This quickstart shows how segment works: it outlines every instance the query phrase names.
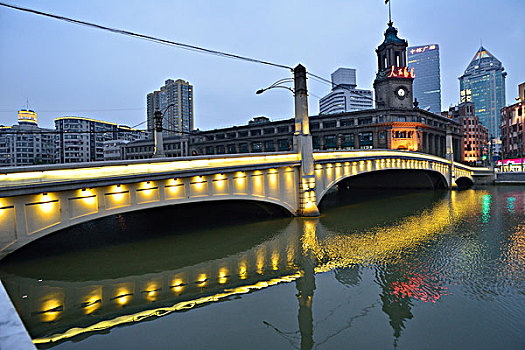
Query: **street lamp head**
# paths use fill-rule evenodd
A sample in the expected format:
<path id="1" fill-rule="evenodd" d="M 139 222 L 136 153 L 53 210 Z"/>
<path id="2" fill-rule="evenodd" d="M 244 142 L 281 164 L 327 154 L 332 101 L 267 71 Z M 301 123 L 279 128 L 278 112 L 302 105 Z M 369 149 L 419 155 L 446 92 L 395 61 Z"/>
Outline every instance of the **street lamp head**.
<path id="1" fill-rule="evenodd" d="M 264 89 L 260 89 L 256 91 L 257 96 L 258 95 L 261 94 L 266 90 Z"/>

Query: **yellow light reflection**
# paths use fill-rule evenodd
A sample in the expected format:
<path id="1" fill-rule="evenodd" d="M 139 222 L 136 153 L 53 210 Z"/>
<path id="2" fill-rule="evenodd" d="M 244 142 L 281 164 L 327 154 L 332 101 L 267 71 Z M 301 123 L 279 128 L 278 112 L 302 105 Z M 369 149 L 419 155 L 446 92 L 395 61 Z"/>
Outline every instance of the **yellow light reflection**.
<path id="1" fill-rule="evenodd" d="M 246 279 L 247 275 L 247 268 L 245 263 L 241 263 L 239 266 L 239 275 L 240 279 Z"/>
<path id="2" fill-rule="evenodd" d="M 223 284 L 227 282 L 228 272 L 227 274 L 227 269 L 223 268 L 224 269 L 221 269 L 219 273 L 219 277 L 218 282 L 221 284 Z"/>
<path id="3" fill-rule="evenodd" d="M 117 291 L 116 295 L 112 300 L 116 301 L 118 304 L 123 305 L 127 303 L 131 300 L 132 295 L 129 291 L 129 290 L 121 288 Z"/>
<path id="4" fill-rule="evenodd" d="M 272 267 L 273 270 L 278 270 L 279 266 L 279 257 L 280 259 L 279 252 L 276 250 L 275 249 L 272 253 L 271 259 Z"/>
<path id="5" fill-rule="evenodd" d="M 184 301 L 171 306 L 142 311 L 131 315 L 121 316 L 108 320 L 101 321 L 97 323 L 84 328 L 76 327 L 70 329 L 60 334 L 56 334 L 48 337 L 32 339 L 34 344 L 53 343 L 79 335 L 95 331 L 102 331 L 116 326 L 148 319 L 153 316 L 159 317 L 174 312 L 187 310 L 197 306 L 219 301 L 232 296 L 242 294 L 248 293 L 252 291 L 264 289 L 282 283 L 289 283 L 294 281 L 301 277 L 300 273 L 293 274 L 265 281 L 262 281 L 252 285 L 241 286 L 233 289 L 229 289 L 221 293 L 209 296 L 205 296 L 197 299 Z"/>
<path id="6" fill-rule="evenodd" d="M 102 300 L 99 296 L 93 296 L 87 300 L 88 301 L 84 302 L 82 306 L 85 314 L 90 314 L 99 308 L 101 304 Z"/>
<path id="7" fill-rule="evenodd" d="M 201 274 L 198 279 L 197 281 L 197 285 L 200 287 L 204 287 L 206 285 L 207 279 L 207 275 L 205 274 Z"/>
<path id="8" fill-rule="evenodd" d="M 57 299 L 50 299 L 52 300 L 47 300 L 42 306 L 42 310 L 43 310 L 40 314 L 40 318 L 42 322 L 52 322 L 56 320 L 59 316 L 63 310 L 63 307 L 61 301 Z"/>
<path id="9" fill-rule="evenodd" d="M 178 279 L 174 280 L 171 287 L 174 291 L 178 293 L 182 292 L 182 291 L 184 287 L 183 281 L 181 279 Z"/>

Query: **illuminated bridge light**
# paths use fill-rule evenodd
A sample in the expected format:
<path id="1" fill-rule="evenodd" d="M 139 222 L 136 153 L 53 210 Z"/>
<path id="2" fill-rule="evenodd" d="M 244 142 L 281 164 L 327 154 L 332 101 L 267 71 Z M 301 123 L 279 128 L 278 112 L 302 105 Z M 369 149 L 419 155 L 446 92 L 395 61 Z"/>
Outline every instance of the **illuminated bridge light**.
<path id="1" fill-rule="evenodd" d="M 54 208 L 54 203 L 58 201 L 57 200 L 53 200 L 47 193 L 43 193 L 41 197 L 41 200 L 39 204 L 40 210 L 45 213 L 50 213 Z"/>

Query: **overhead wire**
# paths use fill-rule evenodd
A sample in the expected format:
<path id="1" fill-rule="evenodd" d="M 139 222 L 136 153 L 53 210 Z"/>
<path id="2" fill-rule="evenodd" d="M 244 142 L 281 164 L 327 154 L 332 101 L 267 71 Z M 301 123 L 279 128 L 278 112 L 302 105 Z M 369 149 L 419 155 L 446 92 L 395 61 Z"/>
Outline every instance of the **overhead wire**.
<path id="1" fill-rule="evenodd" d="M 216 50 L 213 50 L 193 45 L 177 42 L 148 35 L 141 34 L 129 31 L 97 24 L 85 21 L 78 20 L 71 18 L 50 13 L 22 7 L 0 2 L 0 5 L 5 7 L 20 11 L 47 17 L 62 21 L 107 31 L 114 33 L 133 37 L 141 39 L 155 42 L 171 46 L 176 46 L 188 50 L 234 59 L 276 67 L 291 70 L 294 68 L 288 66 L 267 61 L 225 52 Z"/>

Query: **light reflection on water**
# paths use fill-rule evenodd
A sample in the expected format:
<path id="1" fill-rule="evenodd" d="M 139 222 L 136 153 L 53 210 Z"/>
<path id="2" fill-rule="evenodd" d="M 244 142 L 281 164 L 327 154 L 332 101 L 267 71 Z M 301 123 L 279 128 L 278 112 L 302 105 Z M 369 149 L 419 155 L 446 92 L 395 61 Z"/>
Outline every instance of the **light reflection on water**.
<path id="1" fill-rule="evenodd" d="M 335 195 L 324 203 L 322 218 L 311 219 L 280 219 L 254 224 L 231 225 L 203 232 L 189 232 L 172 237 L 154 237 L 148 241 L 128 242 L 120 246 L 104 247 L 33 260 L 0 264 L 0 276 L 35 341 L 44 347 L 50 341 L 73 339 L 110 329 L 112 334 L 126 333 L 126 337 L 113 335 L 109 343 L 120 344 L 133 337 L 125 328 L 117 330 L 112 327 L 136 323 L 129 328 L 144 327 L 142 321 L 163 316 L 167 323 L 173 316 L 166 315 L 228 300 L 232 303 L 242 303 L 247 313 L 261 304 L 275 311 L 270 322 L 253 312 L 248 337 L 264 334 L 268 342 L 283 348 L 345 347 L 350 336 L 356 344 L 420 348 L 502 345 L 498 341 L 504 340 L 507 348 L 520 348 L 523 343 L 522 331 L 525 327 L 525 192 L 523 187 L 508 187 L 438 194 L 424 192 L 420 193 L 383 195 L 371 192 L 358 193 L 350 202 Z M 287 290 L 283 283 L 295 283 L 295 300 L 285 299 L 297 305 L 295 331 L 283 332 L 279 327 L 290 315 L 280 315 L 278 305 L 283 297 L 267 299 L 271 290 Z M 133 257 L 142 256 L 141 270 L 134 273 L 121 255 L 137 252 Z M 62 342 L 59 347 L 78 345 L 92 346 L 102 338 L 90 337 L 78 343 Z M 251 243 L 232 245 L 218 243 L 242 235 Z M 227 326 L 216 324 L 224 329 L 225 344 L 234 345 L 238 339 L 228 338 Z M 254 292 L 249 303 L 231 297 Z M 421 324 L 433 328 L 434 334 L 421 334 Z M 466 328 L 475 334 L 479 339 L 471 339 L 464 335 Z M 372 323 L 375 330 L 372 341 L 368 328 Z M 94 256 L 97 262 L 91 271 L 88 266 Z M 184 338 L 184 324 L 176 323 Z M 159 327 L 158 337 L 167 336 Z M 440 338 L 440 334 L 449 337 L 448 343 Z M 200 236 L 197 241 L 191 240 L 190 235 Z M 191 265 L 180 263 L 191 258 Z"/>

